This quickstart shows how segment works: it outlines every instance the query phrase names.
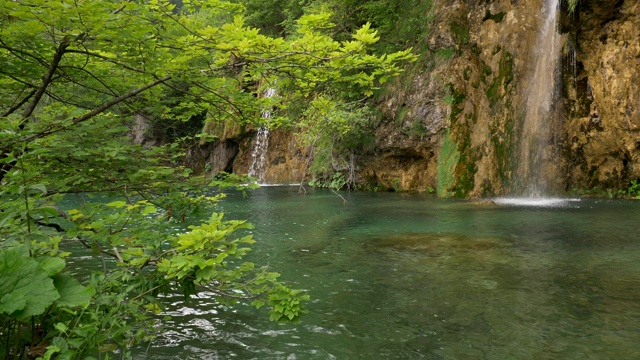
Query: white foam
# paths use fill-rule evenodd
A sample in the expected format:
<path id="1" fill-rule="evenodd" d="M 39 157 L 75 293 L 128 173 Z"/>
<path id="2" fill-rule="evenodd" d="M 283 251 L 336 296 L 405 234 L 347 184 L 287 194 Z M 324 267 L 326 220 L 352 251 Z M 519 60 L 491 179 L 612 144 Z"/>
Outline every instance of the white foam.
<path id="1" fill-rule="evenodd" d="M 245 186 L 247 186 L 251 184 L 253 184 L 257 185 L 261 187 L 278 187 L 297 186 L 301 186 L 301 184 L 299 183 L 263 183 L 253 182 L 251 183 L 244 183 L 240 185 Z"/>
<path id="2" fill-rule="evenodd" d="M 257 184 L 261 187 L 278 187 L 295 186 L 299 186 L 302 184 L 298 183 L 259 183 Z"/>
<path id="3" fill-rule="evenodd" d="M 573 202 L 578 202 L 581 200 L 577 198 L 535 198 L 532 197 L 528 198 L 496 198 L 492 201 L 499 205 L 513 206 L 532 207 L 564 207 L 568 205 Z"/>

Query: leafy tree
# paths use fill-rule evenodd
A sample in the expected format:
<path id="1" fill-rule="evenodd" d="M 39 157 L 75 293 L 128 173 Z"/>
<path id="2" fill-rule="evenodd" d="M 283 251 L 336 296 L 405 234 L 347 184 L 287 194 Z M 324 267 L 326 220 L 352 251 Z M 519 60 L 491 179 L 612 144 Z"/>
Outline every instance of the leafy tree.
<path id="1" fill-rule="evenodd" d="M 135 114 L 149 113 L 166 121 L 186 121 L 196 116 L 211 122 L 260 123 L 260 110 L 268 106 L 278 108 L 278 124 L 295 125 L 293 104 L 308 103 L 326 93 L 341 91 L 367 96 L 378 85 L 400 72 L 400 61 L 413 59 L 407 51 L 381 56 L 370 55 L 366 49 L 379 39 L 368 24 L 357 30 L 350 41 L 336 42 L 328 35 L 330 14 L 316 13 L 297 19 L 295 36 L 288 39 L 265 36 L 256 29 L 244 26 L 241 6 L 227 1 L 183 0 L 180 8 L 168 1 L 153 0 L 136 2 L 126 0 L 94 1 L 0 0 L 0 289 L 0 357 L 84 358 L 118 350 L 125 358 L 131 344 L 152 338 L 161 306 L 157 295 L 181 288 L 186 296 L 204 290 L 216 301 L 248 300 L 256 307 L 268 306 L 271 320 L 295 319 L 304 311 L 302 304 L 308 296 L 279 282 L 277 274 L 242 260 L 254 240 L 245 230 L 251 226 L 243 221 L 228 221 L 213 210 L 223 195 L 201 195 L 201 188 L 239 187 L 245 180 L 232 175 L 212 181 L 190 175 L 190 171 L 179 166 L 180 149 L 178 144 L 148 149 L 132 144 L 128 137 L 130 120 Z M 92 256 L 95 269 L 85 278 L 77 278 L 66 266 L 68 257 L 78 251 Z M 273 98 L 259 97 L 266 88 L 277 86 L 280 95 Z M 304 125 L 313 128 L 313 118 L 307 115 Z M 180 96 L 170 100 L 162 98 L 169 93 Z M 200 224 L 191 219 L 209 218 Z"/>
<path id="2" fill-rule="evenodd" d="M 295 20 L 302 16 L 306 7 L 314 3 L 314 0 L 235 0 L 233 1 L 243 5 L 246 10 L 246 23 L 253 27 L 260 28 L 265 34 L 284 37 L 288 34 L 294 31 Z"/>
<path id="3" fill-rule="evenodd" d="M 334 38 L 342 40 L 349 39 L 352 33 L 367 23 L 371 23 L 373 27 L 378 30 L 382 40 L 374 46 L 374 52 L 381 53 L 406 49 L 418 45 L 423 42 L 431 26 L 431 18 L 432 0 L 234 0 L 251 10 L 251 16 L 247 17 L 247 23 L 271 33 L 286 36 L 293 33 L 295 20 L 303 14 L 316 12 L 320 9 L 329 9 L 332 14 L 331 20 L 336 24 L 332 31 Z M 577 0 L 568 0 L 570 8 L 572 2 L 577 2 Z"/>

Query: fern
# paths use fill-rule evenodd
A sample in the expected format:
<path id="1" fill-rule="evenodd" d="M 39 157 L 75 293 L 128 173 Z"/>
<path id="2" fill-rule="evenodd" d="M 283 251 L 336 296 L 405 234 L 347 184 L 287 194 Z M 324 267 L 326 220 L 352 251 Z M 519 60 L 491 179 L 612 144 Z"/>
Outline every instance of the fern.
<path id="1" fill-rule="evenodd" d="M 579 0 L 565 0 L 567 4 L 568 13 L 571 15 L 573 15 L 577 6 Z"/>

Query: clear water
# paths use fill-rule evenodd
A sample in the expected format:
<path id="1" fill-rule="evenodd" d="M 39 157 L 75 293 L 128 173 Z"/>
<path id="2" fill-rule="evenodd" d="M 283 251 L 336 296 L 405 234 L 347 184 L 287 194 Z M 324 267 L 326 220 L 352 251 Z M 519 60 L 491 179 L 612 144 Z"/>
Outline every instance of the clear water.
<path id="1" fill-rule="evenodd" d="M 138 358 L 172 359 L 640 359 L 640 235 L 636 227 L 640 214 L 640 201 L 580 200 L 561 207 L 528 207 L 436 199 L 427 195 L 388 193 L 342 193 L 349 205 L 329 191 L 307 190 L 307 196 L 299 195 L 296 187 L 270 187 L 249 192 L 246 198 L 234 192 L 221 205 L 229 218 L 248 218 L 257 227 L 252 231 L 258 241 L 251 259 L 258 263 L 270 263 L 271 270 L 281 272 L 285 280 L 307 290 L 312 298 L 307 313 L 298 324 L 269 323 L 267 313 L 244 305 L 226 307 L 218 305 L 205 293 L 187 302 L 179 295 L 166 297 L 167 311 L 172 317 L 163 335 L 152 346 L 137 348 Z"/>

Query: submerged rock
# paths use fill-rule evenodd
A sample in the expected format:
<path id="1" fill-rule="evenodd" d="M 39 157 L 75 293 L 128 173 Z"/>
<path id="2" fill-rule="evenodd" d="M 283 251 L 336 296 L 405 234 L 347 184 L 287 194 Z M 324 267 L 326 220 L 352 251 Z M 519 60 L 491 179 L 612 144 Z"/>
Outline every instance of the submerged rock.
<path id="1" fill-rule="evenodd" d="M 488 251 L 505 247 L 509 244 L 505 239 L 497 238 L 491 238 L 473 237 L 457 233 L 407 233 L 371 239 L 366 245 L 378 250 L 387 249 L 417 251 L 428 253 L 440 253 L 443 251 Z"/>

